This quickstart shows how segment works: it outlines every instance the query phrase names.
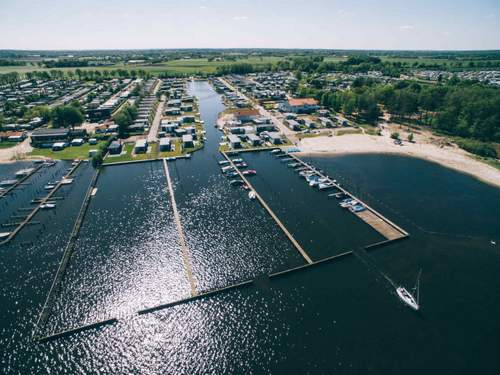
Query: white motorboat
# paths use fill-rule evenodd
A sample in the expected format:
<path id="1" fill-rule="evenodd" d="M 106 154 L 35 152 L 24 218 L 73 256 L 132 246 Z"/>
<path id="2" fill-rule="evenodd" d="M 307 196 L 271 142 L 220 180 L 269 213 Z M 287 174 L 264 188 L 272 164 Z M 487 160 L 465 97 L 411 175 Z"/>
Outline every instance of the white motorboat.
<path id="1" fill-rule="evenodd" d="M 45 203 L 40 206 L 41 209 L 52 209 L 56 208 L 56 204 L 54 203 Z"/>
<path id="2" fill-rule="evenodd" d="M 256 195 L 255 191 L 250 191 L 248 194 L 249 199 L 253 200 L 256 199 Z"/>

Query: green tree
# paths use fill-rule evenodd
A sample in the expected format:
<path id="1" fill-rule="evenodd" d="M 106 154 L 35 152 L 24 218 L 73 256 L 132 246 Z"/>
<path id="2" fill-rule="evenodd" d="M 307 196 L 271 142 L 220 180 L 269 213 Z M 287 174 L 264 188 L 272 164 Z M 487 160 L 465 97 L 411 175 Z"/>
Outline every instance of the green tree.
<path id="1" fill-rule="evenodd" d="M 53 109 L 51 113 L 52 123 L 54 127 L 71 127 L 73 130 L 75 126 L 82 124 L 84 120 L 84 116 L 81 109 L 75 107 L 71 105 L 63 105 L 57 107 Z"/>
<path id="2" fill-rule="evenodd" d="M 414 135 L 413 133 L 409 133 L 408 138 L 407 138 L 409 142 L 413 143 L 412 142 L 414 141 Z"/>

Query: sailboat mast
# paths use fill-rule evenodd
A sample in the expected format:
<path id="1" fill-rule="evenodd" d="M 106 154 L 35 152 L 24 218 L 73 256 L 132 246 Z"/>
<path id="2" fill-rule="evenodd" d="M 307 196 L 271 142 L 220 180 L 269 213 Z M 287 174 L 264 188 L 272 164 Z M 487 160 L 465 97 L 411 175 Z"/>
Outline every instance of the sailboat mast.
<path id="1" fill-rule="evenodd" d="M 417 278 L 415 288 L 414 288 L 416 295 L 417 304 L 419 304 L 419 289 L 420 279 L 422 271 L 422 269 L 420 269 Z"/>

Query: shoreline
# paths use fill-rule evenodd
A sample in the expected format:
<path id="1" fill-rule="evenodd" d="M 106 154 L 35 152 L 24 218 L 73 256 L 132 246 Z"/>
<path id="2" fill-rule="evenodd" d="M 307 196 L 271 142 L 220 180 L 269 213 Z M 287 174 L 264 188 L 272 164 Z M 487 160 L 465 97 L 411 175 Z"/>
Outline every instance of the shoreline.
<path id="1" fill-rule="evenodd" d="M 423 140 L 416 137 L 416 143 L 410 143 L 405 141 L 403 146 L 395 145 L 390 137 L 386 136 L 374 136 L 362 134 L 350 134 L 346 135 L 329 137 L 318 137 L 306 138 L 297 143 L 297 147 L 302 151 L 296 154 L 307 156 L 334 156 L 356 154 L 389 154 L 405 156 L 417 158 L 438 164 L 445 167 L 473 177 L 487 184 L 500 188 L 500 170 L 473 158 L 471 154 L 455 146 L 438 146 L 432 143 L 426 142 L 418 143 Z"/>

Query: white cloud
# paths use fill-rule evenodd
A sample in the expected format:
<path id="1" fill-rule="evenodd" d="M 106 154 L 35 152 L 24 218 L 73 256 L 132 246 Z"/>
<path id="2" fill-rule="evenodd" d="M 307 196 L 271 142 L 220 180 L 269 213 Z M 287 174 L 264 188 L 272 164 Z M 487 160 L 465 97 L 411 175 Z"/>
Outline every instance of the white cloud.
<path id="1" fill-rule="evenodd" d="M 207 8 L 207 6 L 200 6 L 199 9 L 204 10 L 208 9 Z"/>
<path id="2" fill-rule="evenodd" d="M 399 27 L 401 28 L 399 29 L 406 30 L 412 30 L 416 28 L 412 25 L 403 25 Z"/>
<path id="3" fill-rule="evenodd" d="M 235 21 L 247 20 L 249 18 L 246 16 L 234 16 L 232 19 Z"/>
<path id="4" fill-rule="evenodd" d="M 492 13 L 489 14 L 484 17 L 487 19 L 492 19 L 496 17 L 496 15 Z"/>

